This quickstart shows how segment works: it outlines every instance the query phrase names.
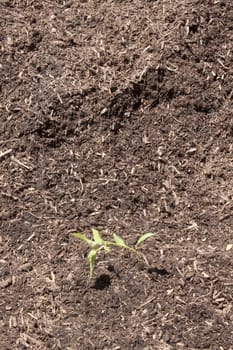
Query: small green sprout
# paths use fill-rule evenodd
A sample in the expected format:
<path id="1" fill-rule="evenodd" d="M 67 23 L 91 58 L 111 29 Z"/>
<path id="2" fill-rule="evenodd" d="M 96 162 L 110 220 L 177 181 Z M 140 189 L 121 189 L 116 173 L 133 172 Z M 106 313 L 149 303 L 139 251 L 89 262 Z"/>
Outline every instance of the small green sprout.
<path id="1" fill-rule="evenodd" d="M 142 235 L 138 240 L 134 247 L 131 247 L 127 245 L 121 237 L 114 233 L 113 232 L 113 237 L 114 241 L 108 241 L 103 239 L 100 234 L 98 230 L 97 230 L 93 228 L 92 229 L 93 240 L 89 239 L 83 234 L 78 232 L 73 234 L 74 237 L 78 238 L 88 245 L 90 249 L 89 254 L 88 252 L 89 270 L 89 279 L 91 279 L 93 275 L 95 260 L 96 256 L 101 250 L 105 250 L 107 252 L 111 251 L 110 250 L 111 245 L 112 246 L 128 250 L 138 255 L 138 256 L 142 256 L 141 255 L 138 251 L 138 249 L 139 245 L 147 239 L 155 235 L 152 233 L 147 233 Z"/>

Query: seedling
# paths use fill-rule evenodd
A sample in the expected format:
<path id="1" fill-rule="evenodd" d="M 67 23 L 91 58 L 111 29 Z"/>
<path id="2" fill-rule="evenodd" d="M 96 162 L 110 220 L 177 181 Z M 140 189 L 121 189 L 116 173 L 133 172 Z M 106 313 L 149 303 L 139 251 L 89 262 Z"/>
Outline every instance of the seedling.
<path id="1" fill-rule="evenodd" d="M 103 239 L 100 234 L 98 230 L 92 228 L 93 240 L 89 239 L 83 234 L 78 232 L 73 234 L 74 237 L 78 238 L 88 245 L 90 249 L 88 254 L 89 268 L 89 279 L 91 279 L 93 275 L 94 267 L 95 263 L 95 259 L 97 255 L 101 250 L 105 250 L 106 252 L 110 252 L 110 248 L 111 246 L 120 248 L 121 249 L 125 249 L 130 251 L 141 257 L 141 255 L 138 251 L 138 248 L 141 244 L 142 242 L 155 235 L 152 233 L 147 233 L 142 235 L 138 240 L 136 244 L 132 247 L 128 246 L 121 237 L 114 233 L 113 234 L 113 241 L 108 241 Z"/>

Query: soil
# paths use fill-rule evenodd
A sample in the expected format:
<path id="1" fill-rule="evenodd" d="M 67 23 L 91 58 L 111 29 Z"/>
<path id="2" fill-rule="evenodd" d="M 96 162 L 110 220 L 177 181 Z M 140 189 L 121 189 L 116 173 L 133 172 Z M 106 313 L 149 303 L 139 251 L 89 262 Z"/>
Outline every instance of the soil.
<path id="1" fill-rule="evenodd" d="M 1 198 L 0 267 L 0 350 L 24 349 L 109 350 L 233 349 L 233 52 L 233 0 L 159 0 L 155 1 L 143 0 L 78 0 L 0 0 L 0 182 Z M 143 243 L 140 250 L 146 259 L 141 261 L 128 252 L 114 249 L 97 257 L 93 279 L 88 283 L 88 250 L 84 243 L 73 237 L 72 233 L 78 231 L 90 236 L 92 227 L 98 229 L 107 240 L 115 231 L 130 245 L 134 245 L 141 233 L 152 232 L 156 235 Z"/>

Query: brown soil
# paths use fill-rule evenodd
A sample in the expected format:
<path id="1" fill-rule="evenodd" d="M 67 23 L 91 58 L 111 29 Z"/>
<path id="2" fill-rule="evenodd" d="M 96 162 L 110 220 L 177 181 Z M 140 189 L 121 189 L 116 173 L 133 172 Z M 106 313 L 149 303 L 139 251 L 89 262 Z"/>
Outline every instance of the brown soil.
<path id="1" fill-rule="evenodd" d="M 0 160 L 1 214 L 0 256 L 0 349 L 130 350 L 212 349 L 231 350 L 233 342 L 233 106 L 233 0 L 156 0 L 104 0 L 0 0 L 0 119 Z M 93 280 L 88 284 L 87 248 L 70 234 L 76 230 L 90 234 L 91 227 L 98 228 L 105 238 L 116 232 L 133 245 L 141 233 L 153 232 L 157 235 L 143 244 L 141 250 L 149 262 L 141 262 L 128 253 L 114 250 L 98 257 Z"/>

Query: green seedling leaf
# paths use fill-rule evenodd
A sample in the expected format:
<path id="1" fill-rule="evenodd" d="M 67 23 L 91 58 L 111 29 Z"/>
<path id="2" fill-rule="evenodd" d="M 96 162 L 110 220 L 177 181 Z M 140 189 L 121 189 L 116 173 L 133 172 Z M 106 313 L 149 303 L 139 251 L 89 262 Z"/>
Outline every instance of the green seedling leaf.
<path id="1" fill-rule="evenodd" d="M 113 235 L 115 242 L 109 242 L 109 246 L 110 245 L 116 246 L 120 248 L 126 249 L 135 253 L 138 255 L 138 252 L 133 248 L 129 246 L 125 243 L 123 239 L 116 234 L 113 234 Z"/>
<path id="2" fill-rule="evenodd" d="M 93 237 L 95 242 L 100 245 L 104 244 L 104 241 L 100 235 L 99 231 L 93 228 L 92 229 Z"/>
<path id="3" fill-rule="evenodd" d="M 128 249 L 129 248 L 125 243 L 123 239 L 117 235 L 118 234 L 113 233 L 113 237 L 115 241 L 117 246 L 120 247 Z"/>
<path id="4" fill-rule="evenodd" d="M 109 242 L 104 240 L 101 236 L 98 230 L 97 230 L 93 228 L 92 227 L 92 231 L 94 240 L 97 244 L 97 245 L 102 246 L 105 251 L 109 252 L 110 250 L 109 246 Z"/>
<path id="5" fill-rule="evenodd" d="M 89 279 L 91 279 L 93 275 L 94 265 L 97 252 L 97 249 L 91 249 L 88 255 L 89 265 Z"/>
<path id="6" fill-rule="evenodd" d="M 112 244 L 110 244 L 111 242 L 110 243 L 106 241 L 103 241 L 103 247 L 102 245 L 103 249 L 107 252 L 110 252 L 110 247 L 108 246 Z"/>
<path id="7" fill-rule="evenodd" d="M 138 240 L 135 246 L 136 248 L 143 242 L 149 238 L 155 235 L 152 233 L 147 233 L 143 235 L 138 239 Z"/>
<path id="8" fill-rule="evenodd" d="M 89 239 L 84 235 L 78 232 L 76 233 L 74 233 L 73 236 L 80 239 L 81 240 L 85 243 L 86 243 L 91 247 L 93 247 L 95 244 L 95 242 Z"/>

